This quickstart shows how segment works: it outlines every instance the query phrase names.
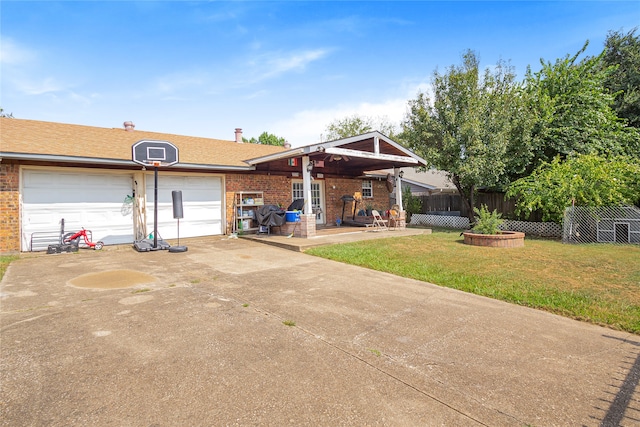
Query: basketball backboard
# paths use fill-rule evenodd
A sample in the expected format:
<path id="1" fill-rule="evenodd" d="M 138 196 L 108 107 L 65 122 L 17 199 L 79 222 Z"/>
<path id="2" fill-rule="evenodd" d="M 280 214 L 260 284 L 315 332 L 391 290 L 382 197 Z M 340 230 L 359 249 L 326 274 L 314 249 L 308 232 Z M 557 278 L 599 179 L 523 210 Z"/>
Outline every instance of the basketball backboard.
<path id="1" fill-rule="evenodd" d="M 135 162 L 144 166 L 161 167 L 171 166 L 178 163 L 178 151 L 177 147 L 168 141 L 154 140 L 140 140 L 132 146 L 132 160 Z"/>

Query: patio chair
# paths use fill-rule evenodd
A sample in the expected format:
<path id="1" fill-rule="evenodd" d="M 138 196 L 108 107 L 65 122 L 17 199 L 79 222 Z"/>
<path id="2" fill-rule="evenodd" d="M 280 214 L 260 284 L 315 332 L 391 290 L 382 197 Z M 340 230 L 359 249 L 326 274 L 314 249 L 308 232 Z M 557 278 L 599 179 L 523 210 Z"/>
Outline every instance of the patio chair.
<path id="1" fill-rule="evenodd" d="M 398 205 L 393 205 L 389 212 L 389 228 L 394 230 L 398 229 L 402 229 L 406 227 L 406 224 L 404 212 L 401 212 Z"/>
<path id="2" fill-rule="evenodd" d="M 373 231 L 384 231 L 388 230 L 388 221 L 383 219 L 379 212 L 376 210 L 372 210 L 372 214 L 373 220 L 371 224 L 367 224 L 367 228 L 373 229 L 371 230 Z"/>

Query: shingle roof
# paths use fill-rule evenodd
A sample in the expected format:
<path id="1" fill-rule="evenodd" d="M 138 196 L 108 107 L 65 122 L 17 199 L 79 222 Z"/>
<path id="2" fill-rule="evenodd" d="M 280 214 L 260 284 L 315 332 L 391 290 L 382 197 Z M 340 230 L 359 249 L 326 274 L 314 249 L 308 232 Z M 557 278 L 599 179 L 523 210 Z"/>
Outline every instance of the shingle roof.
<path id="1" fill-rule="evenodd" d="M 247 167 L 244 160 L 267 155 L 284 150 L 282 147 L 253 144 L 241 144 L 234 141 L 151 132 L 139 130 L 127 131 L 123 128 L 103 128 L 78 125 L 9 118 L 0 118 L 0 154 L 13 153 L 118 160 L 132 160 L 131 146 L 141 140 L 162 140 L 171 142 L 178 148 L 180 164 L 188 164 Z"/>

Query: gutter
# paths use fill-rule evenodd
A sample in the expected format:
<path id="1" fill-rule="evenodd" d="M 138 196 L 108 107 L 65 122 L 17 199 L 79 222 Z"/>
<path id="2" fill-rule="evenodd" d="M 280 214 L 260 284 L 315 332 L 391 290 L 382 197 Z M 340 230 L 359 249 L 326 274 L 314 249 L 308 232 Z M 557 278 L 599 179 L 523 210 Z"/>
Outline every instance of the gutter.
<path id="1" fill-rule="evenodd" d="M 3 159 L 18 160 L 24 160 L 46 162 L 76 163 L 96 165 L 117 166 L 128 166 L 136 169 L 140 169 L 140 165 L 130 160 L 79 157 L 71 156 L 64 156 L 37 154 L 9 153 L 4 152 L 0 152 L 0 163 Z M 180 162 L 172 167 L 202 170 L 221 171 L 248 171 L 255 170 L 255 166 L 241 166 L 219 165 L 196 164 L 180 163 Z"/>
<path id="2" fill-rule="evenodd" d="M 245 160 L 248 164 L 253 165 L 271 161 L 296 157 L 300 155 L 307 154 L 308 150 L 308 147 L 301 147 L 269 155 Z"/>

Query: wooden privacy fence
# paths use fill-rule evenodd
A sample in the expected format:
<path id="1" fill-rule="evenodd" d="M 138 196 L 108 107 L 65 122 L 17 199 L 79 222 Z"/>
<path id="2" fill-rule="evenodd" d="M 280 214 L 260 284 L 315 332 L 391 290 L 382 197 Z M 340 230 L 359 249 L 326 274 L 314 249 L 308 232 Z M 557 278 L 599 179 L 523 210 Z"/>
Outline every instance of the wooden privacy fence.
<path id="1" fill-rule="evenodd" d="M 436 194 L 429 196 L 421 196 L 422 202 L 422 206 L 421 213 L 428 214 L 432 212 L 446 212 L 459 213 L 463 218 L 468 216 L 467 209 L 460 195 L 454 194 Z M 519 216 L 515 214 L 515 199 L 511 198 L 505 198 L 505 193 L 477 193 L 475 200 L 475 206 L 479 208 L 481 205 L 486 205 L 489 211 L 497 210 L 506 219 L 525 219 L 523 216 Z M 538 212 L 533 212 L 527 219 L 529 221 L 541 221 L 541 214 Z"/>

